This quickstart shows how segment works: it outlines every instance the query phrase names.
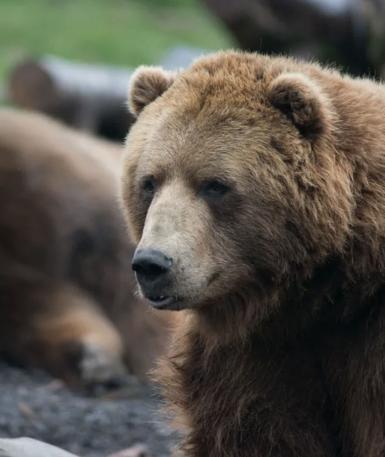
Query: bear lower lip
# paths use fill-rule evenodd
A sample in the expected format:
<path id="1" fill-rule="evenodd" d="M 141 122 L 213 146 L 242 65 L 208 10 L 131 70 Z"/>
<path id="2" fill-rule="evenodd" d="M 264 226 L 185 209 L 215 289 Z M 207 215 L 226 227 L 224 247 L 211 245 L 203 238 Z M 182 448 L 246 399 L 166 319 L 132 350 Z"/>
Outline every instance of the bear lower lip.
<path id="1" fill-rule="evenodd" d="M 147 299 L 155 309 L 164 309 L 175 310 L 179 309 L 179 306 L 175 306 L 177 305 L 179 301 L 176 297 L 168 296 L 148 296 Z"/>

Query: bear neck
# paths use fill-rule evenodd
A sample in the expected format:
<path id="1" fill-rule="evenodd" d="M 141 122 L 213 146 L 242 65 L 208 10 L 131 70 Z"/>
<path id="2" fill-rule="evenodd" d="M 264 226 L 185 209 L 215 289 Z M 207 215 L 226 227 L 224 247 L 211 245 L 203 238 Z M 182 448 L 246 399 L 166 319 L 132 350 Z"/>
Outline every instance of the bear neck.
<path id="1" fill-rule="evenodd" d="M 302 342 L 294 341 L 285 345 L 275 345 L 273 341 L 262 339 L 258 334 L 250 333 L 240 341 L 219 342 L 208 338 L 199 327 L 199 317 L 194 314 L 190 314 L 175 336 L 169 355 L 161 364 L 158 374 L 158 378 L 165 389 L 164 393 L 170 402 L 174 414 L 184 437 L 183 449 L 186 456 L 193 457 L 207 456 L 214 457 L 222 457 L 228 455 L 238 456 L 243 444 L 238 441 L 244 438 L 244 442 L 254 442 L 256 426 L 254 415 L 249 415 L 249 406 L 260 400 L 253 397 L 255 392 L 270 395 L 270 384 L 286 382 L 279 378 L 282 368 L 285 374 L 292 373 L 302 379 L 302 372 L 306 366 L 307 354 L 302 356 L 301 352 Z M 305 347 L 310 348 L 312 340 Z M 317 352 L 311 348 L 308 352 Z M 309 376 L 304 370 L 303 376 Z M 292 367 L 291 359 L 295 361 Z M 253 385 L 253 390 L 248 388 Z"/>
<path id="2" fill-rule="evenodd" d="M 385 294 L 385 288 L 381 286 L 364 307 L 358 305 L 355 312 L 348 316 L 349 305 L 341 305 L 336 314 L 336 300 L 340 300 L 341 285 L 346 279 L 341 272 L 341 259 L 329 259 L 328 263 L 311 278 L 321 296 L 307 309 L 309 295 L 303 291 L 299 304 L 302 309 L 293 312 L 292 297 L 271 315 L 247 332 L 231 332 L 231 339 L 224 331 L 214 332 L 223 322 L 219 322 L 215 328 L 208 320 L 214 317 L 200 310 L 185 312 L 173 340 L 168 357 L 162 361 L 157 375 L 163 386 L 185 437 L 184 446 L 185 453 L 188 457 L 237 455 L 245 442 L 252 443 L 257 425 L 255 421 L 257 416 L 248 414 L 250 406 L 262 405 L 259 414 L 263 418 L 265 401 L 280 410 L 286 403 L 280 404 L 274 386 L 281 386 L 284 393 L 286 388 L 301 398 L 303 390 L 309 394 L 315 412 L 329 410 L 327 393 L 322 382 L 322 360 L 336 350 L 337 334 L 355 335 L 371 321 L 376 320 L 376 311 L 381 312 Z M 228 332 L 240 317 L 228 315 L 226 322 Z M 359 287 L 349 291 L 343 301 L 354 300 Z M 345 327 L 341 333 L 341 326 Z"/>
<path id="3" fill-rule="evenodd" d="M 243 343 L 256 338 L 265 341 L 273 341 L 275 346 L 287 344 L 299 339 L 322 332 L 324 328 L 332 328 L 340 326 L 348 326 L 357 319 L 362 319 L 382 303 L 385 292 L 385 283 L 384 278 L 368 269 L 363 272 L 350 268 L 350 260 L 341 255 L 334 255 L 329 257 L 309 275 L 298 274 L 296 280 L 282 282 L 280 286 L 263 294 L 252 285 L 241 291 L 191 312 L 189 323 L 190 328 L 197 329 L 208 347 L 216 347 L 222 345 Z M 361 285 L 364 280 L 372 285 L 366 289 L 362 289 Z"/>

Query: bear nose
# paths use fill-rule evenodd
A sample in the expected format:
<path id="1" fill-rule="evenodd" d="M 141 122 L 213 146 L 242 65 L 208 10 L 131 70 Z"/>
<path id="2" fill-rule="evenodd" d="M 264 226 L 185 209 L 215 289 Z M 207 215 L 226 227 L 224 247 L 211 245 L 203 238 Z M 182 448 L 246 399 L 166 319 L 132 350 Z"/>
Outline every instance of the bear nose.
<path id="1" fill-rule="evenodd" d="M 150 249 L 141 249 L 136 252 L 133 259 L 132 264 L 132 268 L 137 275 L 139 281 L 152 282 L 156 280 L 160 277 L 166 274 L 170 269 L 172 265 L 172 259 L 166 256 L 165 254 L 158 250 Z"/>

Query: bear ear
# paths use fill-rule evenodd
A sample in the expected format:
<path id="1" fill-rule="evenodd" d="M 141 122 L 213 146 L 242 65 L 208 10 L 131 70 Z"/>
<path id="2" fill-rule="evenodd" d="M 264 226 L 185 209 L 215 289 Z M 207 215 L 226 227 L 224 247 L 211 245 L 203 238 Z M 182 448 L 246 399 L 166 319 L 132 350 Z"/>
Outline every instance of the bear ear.
<path id="1" fill-rule="evenodd" d="M 315 138 L 329 130 L 332 125 L 332 112 L 329 99 L 322 93 L 321 88 L 306 76 L 300 73 L 285 73 L 280 75 L 271 82 L 268 92 L 270 102 L 287 116 L 288 116 L 301 133 L 306 137 L 311 138 Z"/>
<path id="2" fill-rule="evenodd" d="M 128 95 L 128 105 L 131 113 L 136 117 L 139 115 L 143 108 L 165 92 L 171 85 L 175 78 L 175 73 L 166 71 L 160 67 L 150 66 L 139 66 L 130 79 Z"/>

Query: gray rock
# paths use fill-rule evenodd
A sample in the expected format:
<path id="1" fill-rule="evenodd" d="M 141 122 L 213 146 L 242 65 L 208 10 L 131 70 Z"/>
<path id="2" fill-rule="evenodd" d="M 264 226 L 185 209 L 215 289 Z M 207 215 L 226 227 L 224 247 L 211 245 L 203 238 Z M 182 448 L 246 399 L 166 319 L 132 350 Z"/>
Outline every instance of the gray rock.
<path id="1" fill-rule="evenodd" d="M 28 372 L 0 363 L 0 438 L 15 438 L 26 436 L 47 442 L 83 457 L 103 457 L 140 443 L 145 444 L 151 454 L 157 457 L 168 457 L 176 437 L 167 426 L 167 420 L 159 411 L 161 400 L 152 387 L 140 383 L 133 377 L 127 376 L 124 387 L 115 392 L 100 392 L 97 397 L 91 397 L 81 393 L 72 392 L 61 383 L 38 371 Z"/>
<path id="2" fill-rule="evenodd" d="M 21 438 L 17 439 L 0 439 L 0 457 L 76 457 L 76 456 L 58 448 L 36 440 L 28 438 Z"/>

